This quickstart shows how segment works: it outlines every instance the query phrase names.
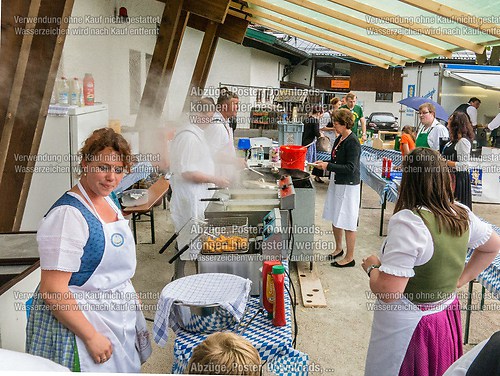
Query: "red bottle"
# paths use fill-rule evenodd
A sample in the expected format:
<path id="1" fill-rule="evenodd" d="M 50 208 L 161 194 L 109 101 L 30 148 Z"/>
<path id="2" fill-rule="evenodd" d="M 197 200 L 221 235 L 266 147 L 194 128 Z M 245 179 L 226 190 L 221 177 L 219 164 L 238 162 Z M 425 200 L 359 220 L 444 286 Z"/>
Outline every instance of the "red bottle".
<path id="1" fill-rule="evenodd" d="M 85 106 L 89 106 L 94 105 L 95 98 L 94 93 L 94 80 L 91 74 L 90 73 L 86 73 L 84 77 L 83 84 L 83 88 L 84 104 Z"/>
<path id="2" fill-rule="evenodd" d="M 387 161 L 387 165 L 386 178 L 389 179 L 390 179 L 391 175 L 392 163 L 392 159 L 388 159 Z"/>
<path id="3" fill-rule="evenodd" d="M 281 262 L 277 260 L 267 260 L 269 261 L 264 261 L 263 265 L 262 274 L 262 303 L 264 307 L 268 313 L 268 317 L 272 318 L 273 309 L 274 293 L 274 286 L 272 276 L 272 268 L 277 265 L 281 265 Z"/>
<path id="4" fill-rule="evenodd" d="M 286 324 L 285 310 L 284 295 L 284 274 L 285 270 L 282 265 L 274 265 L 272 271 L 272 276 L 274 287 L 274 293 L 275 293 L 273 305 L 273 318 L 272 322 L 274 326 L 285 326 Z"/>
<path id="5" fill-rule="evenodd" d="M 387 162 L 387 158 L 385 157 L 383 157 L 382 162 L 382 178 L 385 178 L 386 176 Z"/>

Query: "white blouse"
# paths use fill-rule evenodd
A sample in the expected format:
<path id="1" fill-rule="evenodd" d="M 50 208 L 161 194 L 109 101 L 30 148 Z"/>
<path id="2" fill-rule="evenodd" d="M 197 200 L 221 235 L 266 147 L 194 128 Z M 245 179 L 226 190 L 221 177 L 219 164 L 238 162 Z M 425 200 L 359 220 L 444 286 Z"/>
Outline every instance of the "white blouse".
<path id="1" fill-rule="evenodd" d="M 89 229 L 86 221 L 82 214 L 77 208 L 67 205 L 61 205 L 50 211 L 41 221 L 37 234 L 38 249 L 40 256 L 40 265 L 42 270 L 57 270 L 67 272 L 77 272 L 80 268 L 81 258 L 83 254 L 83 248 L 87 242 L 89 237 Z M 85 202 L 81 196 L 72 192 L 67 193 L 76 198 L 85 205 L 90 212 L 94 213 L 93 209 Z M 124 218 L 110 198 L 106 198 L 107 202 L 116 210 L 120 219 Z"/>
<path id="2" fill-rule="evenodd" d="M 393 215 L 389 222 L 388 233 L 387 238 L 381 248 L 380 254 L 381 265 L 379 270 L 392 275 L 402 277 L 413 277 L 415 273 L 413 268 L 427 263 L 432 257 L 434 248 L 431 234 L 421 218 L 410 210 L 404 209 Z M 475 248 L 482 245 L 487 242 L 491 235 L 493 230 L 491 225 L 482 221 L 465 206 L 458 204 L 467 210 L 469 215 L 469 237 L 468 248 Z"/>

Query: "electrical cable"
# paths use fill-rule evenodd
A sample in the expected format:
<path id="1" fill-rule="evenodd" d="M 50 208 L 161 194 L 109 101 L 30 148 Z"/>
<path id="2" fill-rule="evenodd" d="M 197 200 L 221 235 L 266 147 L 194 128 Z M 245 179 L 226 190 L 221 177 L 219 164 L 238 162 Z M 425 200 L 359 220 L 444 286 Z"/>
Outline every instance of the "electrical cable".
<path id="1" fill-rule="evenodd" d="M 285 284 L 285 289 L 290 297 L 292 310 L 294 326 L 294 337 L 292 343 L 292 347 L 295 348 L 298 334 L 298 326 L 296 314 L 296 306 L 295 302 L 296 300 L 295 293 L 295 289 L 293 288 L 294 294 L 293 300 L 290 291 L 290 290 Z M 293 283 L 291 281 L 289 273 L 287 273 L 291 286 L 293 287 Z"/>
<path id="2" fill-rule="evenodd" d="M 242 332 L 241 330 L 238 334 L 241 336 L 242 336 L 248 327 L 258 314 L 262 313 L 263 312 L 263 308 L 259 308 L 259 309 L 244 326 Z"/>

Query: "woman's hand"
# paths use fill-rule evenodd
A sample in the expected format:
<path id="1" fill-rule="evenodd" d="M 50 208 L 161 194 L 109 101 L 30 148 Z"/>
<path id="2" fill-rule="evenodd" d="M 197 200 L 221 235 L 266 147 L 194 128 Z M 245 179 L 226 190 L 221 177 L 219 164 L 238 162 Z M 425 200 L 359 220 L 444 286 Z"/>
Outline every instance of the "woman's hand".
<path id="1" fill-rule="evenodd" d="M 369 266 L 374 265 L 380 265 L 381 263 L 380 259 L 375 255 L 371 255 L 366 258 L 362 260 L 362 265 L 361 265 L 364 271 L 366 271 Z"/>
<path id="2" fill-rule="evenodd" d="M 324 171 L 326 171 L 328 164 L 328 162 L 322 161 L 317 161 L 313 163 L 316 165 L 315 167 Z"/>
<path id="3" fill-rule="evenodd" d="M 85 341 L 84 342 L 87 350 L 96 364 L 107 362 L 105 361 L 109 360 L 113 352 L 112 345 L 109 339 L 100 333 L 95 332 L 93 336 Z"/>

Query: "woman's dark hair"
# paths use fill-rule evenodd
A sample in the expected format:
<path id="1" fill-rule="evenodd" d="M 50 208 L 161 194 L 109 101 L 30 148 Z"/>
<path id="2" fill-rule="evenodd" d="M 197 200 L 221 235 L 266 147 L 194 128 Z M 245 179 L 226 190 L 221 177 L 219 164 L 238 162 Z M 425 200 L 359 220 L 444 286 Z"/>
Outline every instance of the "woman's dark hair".
<path id="1" fill-rule="evenodd" d="M 333 112 L 332 117 L 332 123 L 338 122 L 339 124 L 344 126 L 348 129 L 352 128 L 354 124 L 354 116 L 350 110 L 346 109 L 338 109 Z"/>
<path id="2" fill-rule="evenodd" d="M 462 112 L 455 112 L 449 117 L 450 124 L 449 128 L 450 132 L 450 137 L 451 141 L 456 141 L 460 138 L 458 136 L 464 137 L 472 141 L 474 138 L 474 133 L 469 117 L 466 113 Z"/>
<path id="3" fill-rule="evenodd" d="M 437 151 L 427 148 L 415 148 L 403 161 L 403 172 L 399 195 L 395 208 L 394 213 L 398 212 L 405 209 L 415 211 L 420 214 L 422 207 L 429 209 L 434 215 L 438 222 L 438 228 L 440 232 L 444 229 L 447 232 L 455 236 L 460 236 L 467 231 L 469 224 L 468 213 L 466 209 L 454 203 L 454 194 L 452 188 L 449 170 L 444 159 Z"/>
<path id="4" fill-rule="evenodd" d="M 91 136 L 86 139 L 83 146 L 80 150 L 80 154 L 82 158 L 82 162 L 84 161 L 88 163 L 96 160 L 96 155 L 108 147 L 110 147 L 120 155 L 120 159 L 123 163 L 126 170 L 129 171 L 133 162 L 133 158 L 130 147 L 128 143 L 121 134 L 116 133 L 112 128 L 102 128 L 94 131 Z"/>

